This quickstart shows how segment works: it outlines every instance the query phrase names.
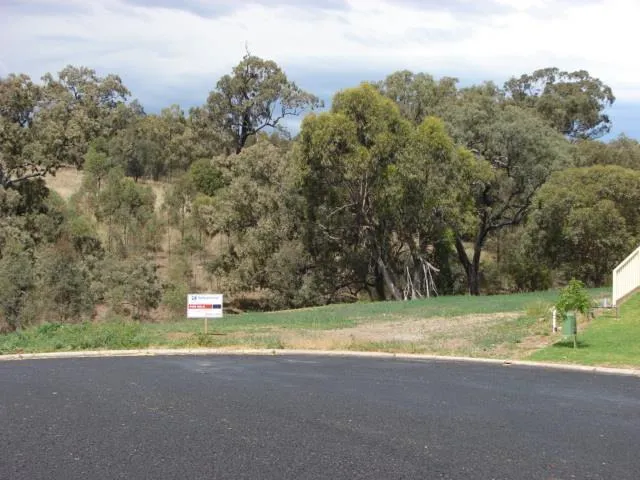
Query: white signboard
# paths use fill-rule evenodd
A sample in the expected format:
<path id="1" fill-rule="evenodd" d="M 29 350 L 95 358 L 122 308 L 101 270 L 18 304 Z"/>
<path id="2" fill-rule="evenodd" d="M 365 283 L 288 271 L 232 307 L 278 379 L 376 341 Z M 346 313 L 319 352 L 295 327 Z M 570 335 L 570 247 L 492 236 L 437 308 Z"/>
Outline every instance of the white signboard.
<path id="1" fill-rule="evenodd" d="M 205 319 L 208 318 L 219 318 L 223 317 L 223 294 L 189 294 L 187 300 L 187 318 Z"/>

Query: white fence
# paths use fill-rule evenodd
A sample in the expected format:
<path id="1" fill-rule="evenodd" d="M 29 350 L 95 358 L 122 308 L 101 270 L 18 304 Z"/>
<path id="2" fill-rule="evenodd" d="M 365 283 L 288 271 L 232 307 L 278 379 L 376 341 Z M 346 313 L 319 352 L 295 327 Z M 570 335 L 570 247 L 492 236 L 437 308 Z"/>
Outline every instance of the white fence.
<path id="1" fill-rule="evenodd" d="M 613 290 L 612 301 L 615 307 L 618 301 L 619 300 L 636 289 L 640 287 L 640 247 L 639 247 L 617 266 L 613 271 Z"/>

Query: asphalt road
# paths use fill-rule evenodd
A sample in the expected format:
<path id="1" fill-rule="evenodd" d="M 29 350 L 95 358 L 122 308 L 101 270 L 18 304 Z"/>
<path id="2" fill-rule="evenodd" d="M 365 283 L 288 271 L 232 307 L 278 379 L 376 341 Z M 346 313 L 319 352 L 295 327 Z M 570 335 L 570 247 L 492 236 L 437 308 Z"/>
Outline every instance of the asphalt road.
<path id="1" fill-rule="evenodd" d="M 597 479 L 640 479 L 640 380 L 636 378 L 497 365 L 359 358 L 203 356 L 197 357 L 105 358 L 0 362 L 0 479 L 289 479 Z"/>

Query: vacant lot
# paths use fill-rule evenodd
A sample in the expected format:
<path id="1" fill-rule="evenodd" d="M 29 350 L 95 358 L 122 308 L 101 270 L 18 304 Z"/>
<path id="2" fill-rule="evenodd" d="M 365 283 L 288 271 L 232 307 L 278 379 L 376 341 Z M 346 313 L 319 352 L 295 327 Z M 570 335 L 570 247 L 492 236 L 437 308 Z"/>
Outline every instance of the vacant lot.
<path id="1" fill-rule="evenodd" d="M 349 350 L 444 354 L 504 358 L 522 358 L 559 340 L 559 336 L 551 333 L 549 309 L 557 297 L 556 291 L 529 294 L 473 297 L 464 296 L 444 297 L 408 302 L 362 303 L 268 313 L 252 313 L 226 316 L 223 320 L 209 321 L 209 334 L 203 334 L 203 321 L 185 320 L 163 323 L 105 322 L 70 325 L 47 324 L 0 337 L 0 353 L 113 348 L 143 348 L 153 346 L 184 347 L 206 346 L 225 348 L 262 348 L 273 349 L 292 348 Z M 603 290 L 594 290 L 593 295 L 601 294 Z"/>
<path id="2" fill-rule="evenodd" d="M 0 337 L 0 353 L 6 353 L 110 348 L 114 349 L 141 348 L 157 346 L 182 347 L 210 346 L 224 348 L 321 349 L 424 353 L 505 358 L 522 358 L 557 341 L 560 337 L 551 333 L 549 309 L 557 297 L 556 291 L 529 294 L 470 297 L 466 296 L 442 297 L 410 302 L 361 303 L 281 312 L 228 315 L 222 320 L 211 322 L 209 335 L 204 335 L 202 321 L 179 320 L 174 322 L 146 324 L 116 321 L 67 325 L 46 324 L 17 333 Z M 66 199 L 79 190 L 83 174 L 73 169 L 60 169 L 56 176 L 46 178 L 49 185 Z M 166 185 L 154 182 L 146 182 L 155 190 L 158 209 L 162 202 Z M 164 276 L 168 261 L 167 254 L 159 253 L 156 260 L 161 267 L 160 274 Z M 592 291 L 596 295 L 604 291 Z"/>

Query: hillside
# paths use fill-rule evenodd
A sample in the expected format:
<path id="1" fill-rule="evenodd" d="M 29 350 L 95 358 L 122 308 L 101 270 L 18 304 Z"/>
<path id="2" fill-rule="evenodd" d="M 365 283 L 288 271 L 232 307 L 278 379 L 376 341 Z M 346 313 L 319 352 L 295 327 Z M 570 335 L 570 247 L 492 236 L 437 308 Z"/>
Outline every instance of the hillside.
<path id="1" fill-rule="evenodd" d="M 62 167 L 55 174 L 45 177 L 47 186 L 67 201 L 81 189 L 84 173 L 72 167 Z M 180 233 L 179 229 L 169 225 L 165 225 L 159 242 L 160 248 L 154 255 L 154 260 L 158 267 L 158 273 L 162 281 L 168 281 L 172 252 L 176 254 L 176 248 L 180 243 Z M 189 265 L 193 272 L 192 285 L 195 290 L 205 290 L 213 288 L 212 279 L 206 273 L 204 265 L 209 253 L 214 252 L 220 240 L 215 237 L 204 241 L 204 251 L 197 255 L 190 255 L 189 260 Z M 168 190 L 173 185 L 169 182 L 141 179 L 137 182 L 141 185 L 150 187 L 155 197 L 154 209 L 157 216 L 166 220 L 166 214 L 163 210 L 163 204 Z M 166 309 L 161 308 L 153 314 L 157 320 L 164 319 L 171 315 Z M 102 241 L 107 242 L 107 230 L 104 225 L 97 225 Z"/>

